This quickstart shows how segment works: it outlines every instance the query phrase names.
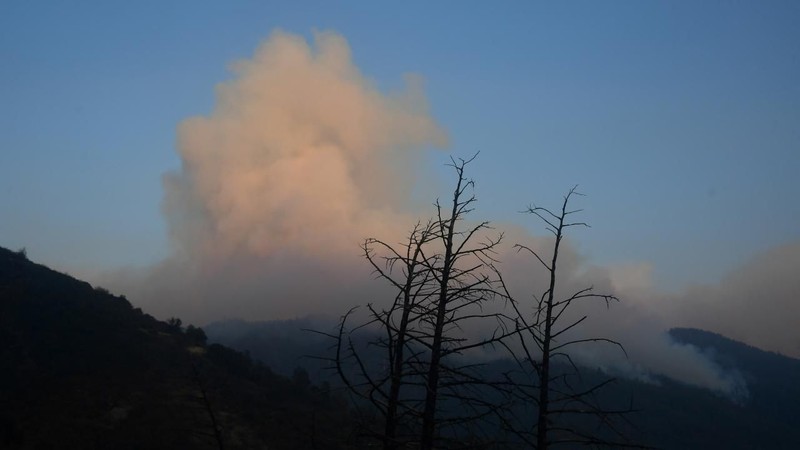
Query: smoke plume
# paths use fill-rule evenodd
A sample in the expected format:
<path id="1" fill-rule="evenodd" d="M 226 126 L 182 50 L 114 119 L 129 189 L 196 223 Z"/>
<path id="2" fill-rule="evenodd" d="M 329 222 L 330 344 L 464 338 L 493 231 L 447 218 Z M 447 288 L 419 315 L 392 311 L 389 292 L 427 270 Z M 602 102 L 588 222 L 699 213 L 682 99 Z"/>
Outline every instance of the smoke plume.
<path id="1" fill-rule="evenodd" d="M 350 250 L 366 233 L 405 226 L 401 213 L 408 205 L 408 188 L 413 185 L 416 162 L 425 146 L 445 146 L 446 136 L 429 115 L 419 80 L 409 76 L 405 90 L 391 95 L 382 94 L 354 67 L 346 40 L 333 33 L 317 33 L 313 49 L 301 38 L 277 31 L 256 52 L 252 59 L 234 64 L 235 80 L 217 86 L 217 105 L 209 117 L 194 117 L 183 122 L 178 128 L 178 150 L 183 164 L 182 171 L 166 175 L 164 209 L 174 241 L 183 255 L 205 261 L 224 260 L 243 253 L 264 257 L 289 249 L 309 255 L 332 254 Z"/>
<path id="2" fill-rule="evenodd" d="M 347 42 L 335 33 L 316 33 L 313 47 L 300 37 L 277 31 L 258 48 L 252 58 L 233 65 L 234 79 L 217 86 L 217 103 L 209 116 L 189 118 L 179 125 L 177 149 L 183 165 L 180 170 L 164 176 L 165 197 L 162 208 L 168 224 L 173 250 L 171 258 L 137 276 L 118 274 L 116 285 L 158 316 L 178 315 L 197 324 L 226 317 L 266 319 L 300 316 L 313 312 L 340 313 L 342 306 L 369 295 L 369 270 L 362 263 L 358 247 L 365 237 L 377 234 L 387 239 L 401 237 L 413 220 L 411 194 L 420 162 L 426 148 L 446 146 L 446 135 L 430 116 L 419 77 L 407 76 L 404 90 L 387 94 L 378 90 L 353 63 Z"/>
<path id="3" fill-rule="evenodd" d="M 252 58 L 233 65 L 234 78 L 218 86 L 216 106 L 208 116 L 190 118 L 179 125 L 177 148 L 183 166 L 164 177 L 164 211 L 173 247 L 170 258 L 145 270 L 114 273 L 102 283 L 128 295 L 136 305 L 160 317 L 180 316 L 185 322 L 201 324 L 227 318 L 265 320 L 298 317 L 314 313 L 339 315 L 353 305 L 386 298 L 385 286 L 371 279 L 370 270 L 358 248 L 366 237 L 378 237 L 387 242 L 400 242 L 416 221 L 429 217 L 433 211 L 420 208 L 411 201 L 413 186 L 430 182 L 417 176 L 426 149 L 447 145 L 446 135 L 429 114 L 419 77 L 407 76 L 404 90 L 383 93 L 355 67 L 346 41 L 336 33 L 317 33 L 312 47 L 303 38 L 277 31 L 258 48 Z M 798 278 L 790 272 L 800 266 L 798 245 L 776 251 L 743 267 L 718 287 L 695 288 L 678 297 L 656 293 L 650 286 L 647 265 L 607 268 L 588 266 L 567 240 L 563 247 L 559 267 L 565 291 L 593 285 L 598 292 L 614 293 L 625 300 L 607 310 L 604 305 L 590 305 L 575 312 L 591 314 L 585 326 L 576 328 L 576 338 L 593 335 L 613 338 L 628 346 L 629 360 L 614 349 L 575 350 L 581 360 L 646 379 L 651 372 L 662 373 L 687 382 L 726 392 L 737 390 L 737 378 L 724 373 L 695 349 L 671 342 L 662 332 L 675 325 L 703 327 L 798 356 L 800 351 L 794 326 L 800 322 L 797 305 Z M 510 244 L 521 243 L 546 251 L 547 239 L 533 237 L 518 227 L 507 226 L 506 248 L 499 256 L 508 279 L 522 298 L 546 285 L 545 273 L 535 270 L 531 259 L 511 250 Z"/>

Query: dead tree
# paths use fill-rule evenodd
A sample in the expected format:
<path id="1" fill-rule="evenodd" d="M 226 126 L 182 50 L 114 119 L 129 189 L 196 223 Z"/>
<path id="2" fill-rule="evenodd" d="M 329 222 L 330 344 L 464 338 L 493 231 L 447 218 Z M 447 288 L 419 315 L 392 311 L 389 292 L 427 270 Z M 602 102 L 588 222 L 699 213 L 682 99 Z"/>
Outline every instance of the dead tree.
<path id="1" fill-rule="evenodd" d="M 427 304 L 429 309 L 423 319 L 429 330 L 427 335 L 430 352 L 425 382 L 426 394 L 422 417 L 420 447 L 424 450 L 433 448 L 436 440 L 437 414 L 437 402 L 443 397 L 480 403 L 480 399 L 465 392 L 465 388 L 490 385 L 490 382 L 475 374 L 467 364 L 452 368 L 445 359 L 471 349 L 482 348 L 495 344 L 509 336 L 502 313 L 483 312 L 484 305 L 498 299 L 496 280 L 491 276 L 495 252 L 502 239 L 502 234 L 493 239 L 480 236 L 489 229 L 489 222 L 482 222 L 472 226 L 465 226 L 461 223 L 472 210 L 477 198 L 471 193 L 475 183 L 464 176 L 465 166 L 474 158 L 468 160 L 451 161 L 457 175 L 457 183 L 450 203 L 447 208 L 437 201 L 436 226 L 438 230 L 437 238 L 441 247 L 441 256 L 436 259 L 437 266 L 430 268 L 438 288 L 433 302 Z M 493 336 L 469 343 L 463 335 L 457 332 L 465 322 L 488 319 L 496 322 L 497 327 Z M 482 405 L 491 408 L 497 405 Z M 483 412 L 474 411 L 479 415 Z"/>
<path id="2" fill-rule="evenodd" d="M 503 235 L 487 237 L 491 232 L 488 221 L 469 225 L 464 222 L 477 201 L 472 192 L 474 183 L 463 174 L 471 160 L 451 160 L 458 179 L 451 200 L 446 207 L 436 201 L 436 216 L 425 224 L 417 224 L 399 249 L 378 239 L 368 239 L 362 248 L 377 277 L 392 285 L 396 294 L 386 308 L 375 303 L 367 304 L 369 318 L 352 328 L 347 326 L 353 310 L 343 317 L 337 333 L 331 335 L 335 340 L 335 355 L 331 359 L 345 385 L 359 398 L 368 402 L 384 421 L 381 430 L 369 430 L 370 434 L 381 440 L 385 449 L 394 449 L 410 442 L 423 449 L 430 449 L 446 440 L 438 431 L 443 427 L 459 427 L 492 415 L 498 407 L 482 397 L 486 389 L 503 389 L 505 381 L 488 381 L 480 371 L 481 365 L 466 360 L 463 353 L 492 346 L 516 333 L 512 320 L 502 313 L 486 307 L 505 298 L 498 288 L 492 263 Z M 367 345 L 360 346 L 353 340 L 354 332 L 368 329 L 377 330 Z M 369 348 L 378 351 L 381 364 L 376 368 L 365 355 Z M 442 412 L 442 402 L 457 402 L 462 413 Z M 476 338 L 468 332 L 477 324 L 492 331 Z"/>
<path id="3" fill-rule="evenodd" d="M 547 272 L 548 285 L 541 295 L 534 295 L 533 314 L 522 312 L 518 301 L 510 302 L 516 313 L 518 335 L 522 356 L 516 360 L 529 368 L 532 382 L 515 380 L 517 398 L 536 405 L 535 419 L 524 429 L 510 425 L 511 420 L 505 419 L 509 429 L 530 446 L 538 450 L 545 450 L 554 445 L 560 444 L 618 448 L 648 448 L 628 441 L 615 423 L 633 411 L 632 407 L 616 409 L 601 407 L 595 399 L 595 394 L 615 380 L 609 379 L 587 386 L 581 382 L 580 371 L 566 350 L 572 346 L 589 342 L 610 344 L 625 352 L 620 343 L 604 337 L 570 338 L 568 334 L 586 320 L 588 315 L 564 315 L 577 301 L 596 300 L 604 302 L 606 307 L 619 299 L 613 295 L 594 292 L 593 287 L 580 289 L 567 296 L 558 297 L 560 282 L 558 267 L 561 246 L 566 230 L 572 227 L 589 227 L 585 222 L 573 221 L 572 216 L 582 211 L 568 209 L 573 196 L 581 195 L 574 186 L 564 198 L 560 209 L 555 211 L 532 204 L 525 212 L 536 216 L 554 237 L 549 257 L 528 246 L 517 244 L 514 248 L 530 253 Z M 595 418 L 605 425 L 608 434 L 584 432 L 568 420 L 577 416 Z M 564 360 L 562 366 L 571 370 L 553 373 L 553 362 L 558 359 Z"/>

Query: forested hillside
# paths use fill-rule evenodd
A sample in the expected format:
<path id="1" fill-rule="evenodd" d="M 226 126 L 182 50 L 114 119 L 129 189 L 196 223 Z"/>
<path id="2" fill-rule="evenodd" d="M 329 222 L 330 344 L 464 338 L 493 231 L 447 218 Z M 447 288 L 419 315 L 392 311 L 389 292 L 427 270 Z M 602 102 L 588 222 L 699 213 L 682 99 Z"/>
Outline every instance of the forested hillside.
<path id="1" fill-rule="evenodd" d="M 14 252 L 0 248 L 0 447 L 26 449 L 96 448 L 100 449 L 253 448 L 297 449 L 314 448 L 359 448 L 350 441 L 349 421 L 345 406 L 329 391 L 313 386 L 301 371 L 292 379 L 274 374 L 267 366 L 252 362 L 248 356 L 218 344 L 206 345 L 204 332 L 200 328 L 182 326 L 177 318 L 164 323 L 131 306 L 126 299 L 27 260 L 24 251 Z"/>

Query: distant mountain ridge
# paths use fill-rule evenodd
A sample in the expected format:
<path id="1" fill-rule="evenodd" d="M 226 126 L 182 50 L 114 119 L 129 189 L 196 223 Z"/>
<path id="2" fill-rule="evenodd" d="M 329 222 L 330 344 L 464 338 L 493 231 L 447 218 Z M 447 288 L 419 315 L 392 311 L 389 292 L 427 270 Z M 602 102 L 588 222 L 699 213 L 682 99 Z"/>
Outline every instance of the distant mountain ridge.
<path id="1" fill-rule="evenodd" d="M 722 354 L 731 356 L 736 355 L 736 359 L 746 365 L 759 365 L 770 361 L 774 362 L 783 361 L 779 364 L 796 365 L 800 366 L 800 359 L 793 358 L 779 353 L 763 350 L 745 343 L 726 337 L 720 334 L 709 331 L 691 328 L 678 328 L 669 329 L 669 333 L 672 338 L 679 342 L 690 344 L 700 349 L 712 349 Z M 723 368 L 733 368 L 724 364 L 734 364 L 736 361 L 727 361 L 723 359 L 718 363 L 723 364 Z"/>
<path id="2" fill-rule="evenodd" d="M 737 449 L 800 449 L 800 420 L 797 412 L 800 407 L 800 360 L 761 350 L 712 332 L 686 328 L 669 329 L 669 335 L 677 342 L 694 346 L 724 369 L 741 374 L 747 384 L 749 395 L 741 404 L 734 402 L 718 393 L 688 385 L 659 376 L 660 386 L 622 379 L 604 394 L 608 398 L 632 398 L 636 408 L 642 411 L 633 418 L 635 432 L 641 435 L 645 443 L 663 449 L 707 449 L 714 448 Z M 263 322 L 229 321 L 213 323 L 205 327 L 210 339 L 246 352 L 269 365 L 279 373 L 288 373 L 297 366 L 306 367 L 310 373 L 330 378 L 332 374 L 324 371 L 324 363 L 303 355 L 324 355 L 331 341 L 303 329 L 329 330 L 336 325 L 335 319 L 316 317 Z M 599 372 L 587 371 L 586 377 L 603 377 Z"/>

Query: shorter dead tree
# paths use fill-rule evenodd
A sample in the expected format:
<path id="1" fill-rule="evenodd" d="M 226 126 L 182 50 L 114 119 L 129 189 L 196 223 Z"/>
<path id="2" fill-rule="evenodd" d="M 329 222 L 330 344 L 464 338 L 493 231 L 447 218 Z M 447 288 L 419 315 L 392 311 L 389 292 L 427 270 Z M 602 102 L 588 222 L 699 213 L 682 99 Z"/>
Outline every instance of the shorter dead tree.
<path id="1" fill-rule="evenodd" d="M 368 319 L 352 329 L 347 329 L 347 321 L 355 310 L 351 310 L 342 318 L 336 338 L 336 354 L 332 361 L 340 377 L 351 393 L 370 404 L 371 411 L 379 414 L 383 423 L 382 429 L 363 427 L 368 435 L 379 439 L 385 449 L 397 449 L 402 443 L 413 439 L 413 427 L 420 413 L 408 397 L 401 397 L 401 389 L 405 386 L 412 386 L 420 376 L 416 369 L 423 350 L 414 344 L 417 337 L 414 329 L 420 318 L 419 306 L 433 295 L 429 267 L 435 263 L 429 260 L 437 256 L 427 256 L 423 250 L 435 237 L 434 223 L 430 222 L 424 226 L 419 223 L 414 227 L 402 249 L 398 251 L 393 246 L 374 238 L 367 239 L 362 247 L 365 257 L 373 268 L 376 275 L 394 287 L 396 294 L 392 302 L 384 309 L 372 303 L 367 304 Z M 366 330 L 368 342 L 360 347 L 353 337 L 360 330 Z"/>
<path id="2" fill-rule="evenodd" d="M 573 227 L 588 227 L 587 223 L 571 219 L 582 210 L 569 210 L 572 197 L 581 195 L 574 186 L 564 198 L 559 210 L 553 211 L 543 207 L 532 205 L 525 212 L 538 218 L 554 237 L 549 256 L 527 245 L 514 245 L 519 250 L 529 253 L 546 271 L 548 284 L 541 295 L 535 295 L 531 312 L 523 312 L 520 301 L 511 301 L 516 315 L 519 344 L 511 353 L 526 375 L 514 377 L 507 375 L 516 388 L 514 395 L 517 401 L 535 405 L 535 418 L 528 422 L 521 422 L 518 417 L 502 416 L 505 427 L 527 445 L 538 450 L 544 450 L 557 445 L 582 445 L 611 448 L 648 448 L 629 441 L 618 425 L 626 416 L 634 411 L 630 406 L 622 408 L 604 408 L 595 396 L 605 387 L 614 382 L 614 378 L 588 384 L 584 381 L 579 368 L 568 352 L 569 348 L 579 344 L 594 343 L 610 344 L 626 352 L 620 343 L 604 337 L 574 338 L 569 335 L 588 318 L 585 314 L 571 315 L 566 313 L 579 301 L 601 301 L 608 307 L 611 303 L 619 301 L 614 295 L 598 293 L 591 287 L 579 289 L 567 295 L 559 296 L 561 285 L 558 268 L 561 246 L 567 230 Z M 587 422 L 586 418 L 593 419 L 603 432 L 582 430 L 576 423 Z M 512 295 L 506 290 L 509 299 Z"/>

